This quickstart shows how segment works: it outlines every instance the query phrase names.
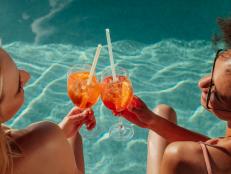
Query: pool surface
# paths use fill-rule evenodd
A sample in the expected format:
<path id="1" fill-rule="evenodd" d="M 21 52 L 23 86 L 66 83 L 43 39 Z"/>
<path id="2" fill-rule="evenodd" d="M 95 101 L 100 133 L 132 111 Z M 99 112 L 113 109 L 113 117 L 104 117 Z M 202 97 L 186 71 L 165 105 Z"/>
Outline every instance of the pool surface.
<path id="1" fill-rule="evenodd" d="M 29 0 L 22 0 L 19 5 L 17 0 L 7 1 L 0 0 L 1 5 L 0 18 L 0 36 L 3 40 L 3 48 L 7 50 L 17 63 L 18 67 L 27 69 L 31 74 L 31 79 L 25 90 L 26 100 L 24 105 L 15 117 L 6 124 L 18 128 L 22 128 L 34 122 L 44 120 L 50 120 L 58 123 L 73 106 L 66 93 L 66 71 L 74 64 L 91 63 L 98 43 L 102 43 L 103 47 L 97 67 L 98 76 L 102 70 L 110 64 L 106 45 L 105 28 L 109 26 L 111 33 L 115 62 L 129 71 L 135 93 L 145 101 L 150 108 L 154 108 L 158 104 L 163 103 L 171 105 L 177 112 L 179 124 L 192 130 L 197 131 L 212 137 L 224 135 L 225 124 L 203 109 L 200 103 L 200 92 L 197 86 L 198 79 L 210 72 L 215 53 L 211 41 L 212 35 L 219 31 L 215 21 L 218 16 L 224 17 L 230 15 L 231 2 L 227 0 L 221 1 L 192 1 L 188 2 L 180 1 L 126 1 L 108 1 L 58 0 L 43 1 Z M 132 140 L 125 142 L 117 142 L 108 138 L 108 128 L 118 120 L 103 105 L 100 100 L 94 108 L 100 132 L 93 138 L 84 140 L 84 150 L 86 169 L 86 174 L 126 174 L 130 173 L 137 174 L 145 173 L 146 167 L 147 143 L 146 141 L 148 131 L 134 126 L 135 134 Z"/>

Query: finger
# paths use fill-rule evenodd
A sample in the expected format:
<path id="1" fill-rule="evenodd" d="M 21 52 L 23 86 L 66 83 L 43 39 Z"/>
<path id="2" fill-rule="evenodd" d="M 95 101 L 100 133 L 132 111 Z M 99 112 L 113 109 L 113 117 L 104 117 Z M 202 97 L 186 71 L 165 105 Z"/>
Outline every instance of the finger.
<path id="1" fill-rule="evenodd" d="M 91 117 L 93 118 L 86 118 L 85 121 L 86 126 L 87 125 L 93 123 L 91 122 L 96 122 L 96 121 L 95 117 Z"/>
<path id="2" fill-rule="evenodd" d="M 133 96 L 132 100 L 128 106 L 129 111 L 130 110 L 135 109 L 145 108 L 146 106 L 146 105 L 139 97 L 135 96 Z"/>
<path id="3" fill-rule="evenodd" d="M 77 107 L 73 107 L 75 108 L 72 108 L 71 113 L 74 114 L 84 113 L 85 114 L 89 114 L 89 115 L 94 113 L 92 109 L 91 108 L 83 109 Z"/>
<path id="4" fill-rule="evenodd" d="M 87 119 L 91 120 L 95 118 L 94 113 L 92 112 L 88 112 L 87 117 Z"/>
<path id="5" fill-rule="evenodd" d="M 77 115 L 82 116 L 90 116 L 94 114 L 94 112 L 90 109 L 84 109 L 86 110 L 81 110 L 81 113 L 80 110 L 72 113 L 73 114 L 69 116 L 72 117 L 73 117 Z"/>
<path id="6" fill-rule="evenodd" d="M 81 115 L 82 115 L 86 117 L 87 118 L 92 119 L 93 116 L 94 118 L 94 114 L 93 110 L 89 109 L 87 109 L 82 112 L 78 114 Z"/>
<path id="7" fill-rule="evenodd" d="M 93 130 L 91 129 L 95 128 L 96 124 L 96 121 L 93 121 L 93 122 L 87 125 L 86 128 L 89 130 Z"/>
<path id="8" fill-rule="evenodd" d="M 83 114 L 74 114 L 76 115 L 72 115 L 68 117 L 69 120 L 74 121 L 78 121 L 86 119 L 86 116 Z"/>
<path id="9" fill-rule="evenodd" d="M 73 107 L 68 114 L 68 115 L 79 114 L 79 113 L 83 112 L 83 110 L 77 107 Z"/>
<path id="10" fill-rule="evenodd" d="M 87 121 L 91 121 L 91 120 L 95 119 L 94 114 L 95 113 L 91 110 L 90 110 L 86 112 L 85 115 L 85 119 L 86 123 Z"/>
<path id="11" fill-rule="evenodd" d="M 85 125 L 87 126 L 93 123 L 94 122 L 96 122 L 96 120 L 94 116 L 92 119 L 87 118 L 85 121 Z"/>
<path id="12" fill-rule="evenodd" d="M 90 115 L 94 115 L 94 111 L 90 108 L 91 109 L 87 109 L 87 114 Z"/>

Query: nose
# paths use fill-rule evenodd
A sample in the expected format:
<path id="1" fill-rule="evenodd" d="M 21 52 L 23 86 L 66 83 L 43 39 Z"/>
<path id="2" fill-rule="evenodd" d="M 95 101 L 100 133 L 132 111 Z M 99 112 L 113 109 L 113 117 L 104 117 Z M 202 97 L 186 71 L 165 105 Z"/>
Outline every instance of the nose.
<path id="1" fill-rule="evenodd" d="M 207 75 L 209 76 L 206 76 L 200 79 L 198 83 L 198 87 L 204 92 L 207 92 L 208 89 L 211 81 L 211 75 Z"/>
<path id="2" fill-rule="evenodd" d="M 26 71 L 24 70 L 20 70 L 20 72 L 21 82 L 23 86 L 28 82 L 30 78 L 30 74 Z"/>

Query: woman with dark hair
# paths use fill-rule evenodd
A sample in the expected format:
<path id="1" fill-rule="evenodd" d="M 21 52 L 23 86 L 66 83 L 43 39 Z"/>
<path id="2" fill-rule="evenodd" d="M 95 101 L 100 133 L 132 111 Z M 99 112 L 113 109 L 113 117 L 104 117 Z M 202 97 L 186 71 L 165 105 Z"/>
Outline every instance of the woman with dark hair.
<path id="1" fill-rule="evenodd" d="M 159 105 L 152 112 L 141 99 L 135 96 L 127 109 L 120 114 L 131 122 L 141 127 L 149 129 L 147 168 L 147 174 L 227 174 L 231 173 L 231 48 L 231 23 L 231 19 L 224 20 L 219 18 L 218 22 L 223 32 L 223 39 L 228 49 L 224 50 L 218 50 L 216 54 L 211 72 L 208 76 L 202 78 L 198 83 L 198 85 L 201 91 L 201 103 L 203 107 L 219 118 L 227 122 L 227 128 L 225 137 L 213 139 L 181 127 L 176 124 L 176 113 L 171 107 L 163 104 Z"/>

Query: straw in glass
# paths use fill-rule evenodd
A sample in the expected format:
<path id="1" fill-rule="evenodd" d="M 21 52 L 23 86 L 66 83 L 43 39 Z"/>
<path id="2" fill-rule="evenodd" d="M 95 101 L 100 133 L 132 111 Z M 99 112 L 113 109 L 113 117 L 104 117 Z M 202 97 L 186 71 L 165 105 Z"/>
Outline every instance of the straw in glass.
<path id="1" fill-rule="evenodd" d="M 115 82 L 117 80 L 116 77 L 115 67 L 114 62 L 112 50 L 112 46 L 111 42 L 110 33 L 109 29 L 106 29 L 106 35 L 108 47 L 109 57 L 110 57 L 110 61 L 112 72 L 113 82 Z"/>
<path id="2" fill-rule="evenodd" d="M 95 55 L 91 68 L 89 77 L 87 81 L 87 85 L 90 85 L 92 81 L 93 76 L 95 71 L 96 65 L 97 64 L 100 53 L 102 46 L 103 45 L 99 44 L 98 45 Z"/>

